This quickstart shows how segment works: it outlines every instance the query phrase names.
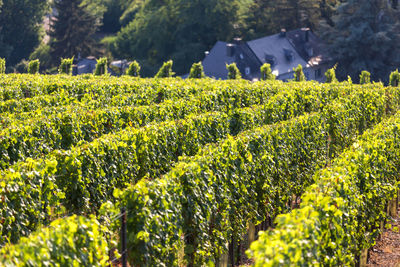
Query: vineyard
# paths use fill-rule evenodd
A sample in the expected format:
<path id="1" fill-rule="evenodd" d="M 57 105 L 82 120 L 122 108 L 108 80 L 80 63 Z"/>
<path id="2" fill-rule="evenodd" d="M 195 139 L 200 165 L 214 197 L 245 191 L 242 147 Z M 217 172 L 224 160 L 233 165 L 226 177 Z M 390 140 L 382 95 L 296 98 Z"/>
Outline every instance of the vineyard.
<path id="1" fill-rule="evenodd" d="M 131 77 L 44 75 L 0 75 L 0 266 L 38 266 L 44 263 L 50 266 L 111 266 L 126 256 L 130 266 L 224 266 L 228 254 L 231 262 L 240 252 L 239 246 L 245 239 L 253 242 L 252 229 L 265 230 L 254 234 L 258 237 L 247 249 L 247 254 L 256 266 L 306 266 L 321 265 L 336 266 L 357 264 L 364 249 L 372 247 L 382 230 L 381 224 L 388 218 L 387 207 L 397 195 L 400 173 L 400 87 L 385 87 L 379 83 L 359 85 L 349 82 L 331 83 L 228 80 L 164 78 L 143 79 Z"/>

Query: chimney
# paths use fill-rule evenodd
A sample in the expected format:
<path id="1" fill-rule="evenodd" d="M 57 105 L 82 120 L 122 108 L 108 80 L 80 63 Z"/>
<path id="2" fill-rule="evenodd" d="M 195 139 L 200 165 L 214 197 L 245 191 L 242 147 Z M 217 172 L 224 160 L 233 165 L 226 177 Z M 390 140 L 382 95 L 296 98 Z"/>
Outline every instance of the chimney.
<path id="1" fill-rule="evenodd" d="M 304 34 L 304 40 L 306 43 L 309 42 L 310 29 L 308 28 L 302 28 L 302 30 Z"/>
<path id="2" fill-rule="evenodd" d="M 393 9 L 397 9 L 398 7 L 398 0 L 392 0 L 392 7 Z"/>
<path id="3" fill-rule="evenodd" d="M 228 43 L 226 46 L 226 56 L 231 57 L 233 57 L 235 50 L 235 44 Z"/>
<path id="4" fill-rule="evenodd" d="M 233 43 L 237 45 L 240 45 L 242 41 L 242 38 L 238 37 L 236 37 L 235 39 L 234 37 L 234 42 Z"/>
<path id="5" fill-rule="evenodd" d="M 282 28 L 279 36 L 282 38 L 286 37 L 286 29 Z"/>

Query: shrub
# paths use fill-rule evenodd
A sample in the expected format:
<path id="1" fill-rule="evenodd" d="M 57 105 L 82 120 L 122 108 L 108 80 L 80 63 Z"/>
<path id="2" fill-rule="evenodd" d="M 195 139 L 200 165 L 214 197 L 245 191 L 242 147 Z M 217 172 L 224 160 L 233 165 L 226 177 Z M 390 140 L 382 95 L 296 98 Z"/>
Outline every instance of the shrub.
<path id="1" fill-rule="evenodd" d="M 107 58 L 103 57 L 103 58 L 98 59 L 96 66 L 96 67 L 94 75 L 98 76 L 107 74 L 107 70 L 108 62 Z"/>
<path id="2" fill-rule="evenodd" d="M 306 79 L 305 75 L 304 75 L 302 66 L 299 64 L 296 68 L 292 69 L 294 70 L 294 80 L 298 82 L 303 81 L 307 80 Z"/>
<path id="3" fill-rule="evenodd" d="M 204 78 L 205 76 L 204 69 L 203 71 L 203 66 L 201 62 L 198 62 L 193 64 L 190 71 L 189 78 Z"/>
<path id="4" fill-rule="evenodd" d="M 29 61 L 28 66 L 28 73 L 31 74 L 37 74 L 39 72 L 40 62 L 37 58 L 36 60 L 33 60 Z"/>
<path id="5" fill-rule="evenodd" d="M 171 77 L 175 74 L 172 70 L 173 61 L 172 60 L 168 60 L 170 61 L 164 62 L 164 63 L 155 76 L 155 78 L 164 78 Z"/>
<path id="6" fill-rule="evenodd" d="M 108 262 L 108 248 L 107 243 L 103 235 L 103 230 L 99 223 L 94 217 L 87 218 L 74 215 L 64 219 L 59 219 L 52 222 L 49 227 L 43 228 L 30 236 L 22 238 L 18 244 L 5 246 L 0 252 L 0 265 L 3 266 L 95 266 L 107 266 Z"/>
<path id="7" fill-rule="evenodd" d="M 337 66 L 336 64 L 335 66 L 329 69 L 325 72 L 326 82 L 327 83 L 333 83 L 338 82 L 337 77 L 336 79 L 336 75 L 335 71 Z"/>
<path id="8" fill-rule="evenodd" d="M 272 74 L 271 65 L 267 63 L 266 63 L 262 65 L 260 69 L 261 73 L 261 80 L 275 80 L 275 76 Z"/>
<path id="9" fill-rule="evenodd" d="M 6 62 L 4 58 L 0 58 L 0 74 L 4 74 L 6 70 Z"/>
<path id="10" fill-rule="evenodd" d="M 141 68 L 138 62 L 136 60 L 134 61 L 130 64 L 128 69 L 127 70 L 126 74 L 130 76 L 136 77 L 140 77 L 140 70 Z"/>
<path id="11" fill-rule="evenodd" d="M 239 70 L 236 65 L 236 63 L 231 63 L 233 64 L 226 65 L 226 67 L 228 71 L 228 79 L 239 79 L 241 78 L 241 74 Z"/>
<path id="12" fill-rule="evenodd" d="M 390 74 L 389 85 L 395 87 L 399 86 L 400 84 L 400 74 L 398 70 L 397 70 L 395 71 L 394 71 Z"/>
<path id="13" fill-rule="evenodd" d="M 72 70 L 73 60 L 75 58 L 72 58 L 68 59 L 61 59 L 61 63 L 59 68 L 58 70 L 59 74 L 66 74 L 70 75 L 72 74 Z"/>
<path id="14" fill-rule="evenodd" d="M 40 68 L 39 70 L 43 72 L 45 70 L 49 69 L 53 67 L 53 61 L 52 57 L 50 53 L 51 50 L 50 45 L 43 43 L 41 43 L 30 55 L 28 59 L 29 60 L 34 60 L 38 59 L 40 62 Z M 57 67 L 56 70 L 57 72 Z"/>
<path id="15" fill-rule="evenodd" d="M 360 84 L 366 84 L 370 83 L 370 73 L 367 71 L 362 71 L 360 77 Z"/>
<path id="16" fill-rule="evenodd" d="M 20 73 L 26 73 L 27 71 L 29 62 L 24 59 L 19 62 L 19 63 L 15 65 L 14 70 L 15 72 Z"/>

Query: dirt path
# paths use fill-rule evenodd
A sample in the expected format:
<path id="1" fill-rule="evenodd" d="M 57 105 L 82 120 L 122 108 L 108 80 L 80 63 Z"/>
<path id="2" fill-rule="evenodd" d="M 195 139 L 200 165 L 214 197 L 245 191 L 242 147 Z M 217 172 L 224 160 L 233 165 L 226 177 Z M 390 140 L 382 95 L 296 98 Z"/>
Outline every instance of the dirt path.
<path id="1" fill-rule="evenodd" d="M 400 267 L 400 218 L 398 215 L 394 220 L 387 223 L 391 225 L 391 229 L 386 229 L 383 234 L 381 239 L 377 243 L 369 252 L 369 256 L 368 265 L 366 265 L 370 267 L 375 266 L 396 267 Z"/>

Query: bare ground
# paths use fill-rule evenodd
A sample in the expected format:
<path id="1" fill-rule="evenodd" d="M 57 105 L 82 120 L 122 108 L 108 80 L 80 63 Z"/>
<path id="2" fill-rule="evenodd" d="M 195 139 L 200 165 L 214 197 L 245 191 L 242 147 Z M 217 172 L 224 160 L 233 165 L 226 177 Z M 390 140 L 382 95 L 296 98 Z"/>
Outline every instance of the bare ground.
<path id="1" fill-rule="evenodd" d="M 371 267 L 373 266 L 396 267 L 400 267 L 400 218 L 398 215 L 397 217 L 386 223 L 391 225 L 390 229 L 385 229 L 380 239 L 377 243 L 369 252 L 369 258 L 367 266 Z"/>

